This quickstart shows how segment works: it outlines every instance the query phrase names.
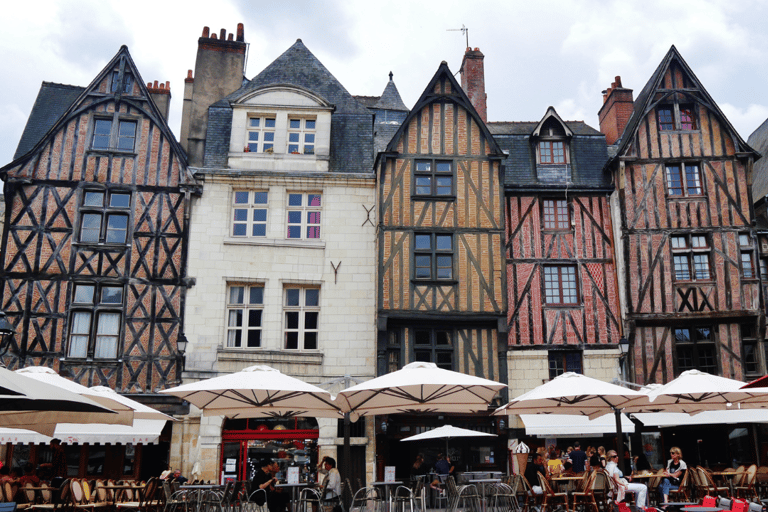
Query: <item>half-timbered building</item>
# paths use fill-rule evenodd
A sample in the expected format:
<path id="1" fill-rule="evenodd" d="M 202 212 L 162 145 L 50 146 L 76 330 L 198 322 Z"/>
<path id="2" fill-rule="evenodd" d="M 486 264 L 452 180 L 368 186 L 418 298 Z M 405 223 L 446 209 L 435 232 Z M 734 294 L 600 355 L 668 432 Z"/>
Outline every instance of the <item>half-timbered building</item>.
<path id="1" fill-rule="evenodd" d="M 501 184 L 500 167 L 503 155 L 478 112 L 443 62 L 377 162 L 378 188 L 378 375 L 390 372 L 414 361 L 429 361 L 441 367 L 504 382 L 506 378 L 505 359 L 506 344 L 505 327 L 506 299 L 503 254 L 503 190 Z M 396 415 L 387 420 L 393 425 L 376 454 L 388 459 L 388 464 L 407 466 L 409 454 L 400 448 L 399 438 L 437 418 Z M 477 417 L 472 419 L 479 428 L 492 429 L 492 419 Z M 474 463 L 455 452 L 452 459 L 457 467 Z"/>
<path id="2" fill-rule="evenodd" d="M 185 155 L 166 123 L 169 86 L 145 85 L 125 45 L 86 88 L 43 82 L 13 161 L 0 169 L 0 176 L 5 183 L 6 221 L 2 236 L 1 261 L 2 308 L 16 331 L 2 360 L 8 368 L 45 365 L 85 386 L 103 385 L 150 402 L 156 391 L 180 383 L 181 357 L 176 344 L 184 329 L 189 200 L 197 185 L 187 169 Z"/>
<path id="3" fill-rule="evenodd" d="M 621 271 L 623 320 L 630 345 L 629 361 L 633 380 L 639 384 L 667 382 L 685 370 L 696 369 L 736 379 L 747 379 L 758 367 L 750 363 L 755 358 L 762 319 L 751 186 L 752 165 L 758 154 L 744 142 L 673 45 L 634 102 L 631 91 L 622 87 L 619 81 L 604 93 L 604 104 L 600 112 L 601 126 L 617 152 L 607 165 L 617 189 L 612 201 L 616 222 L 617 258 Z"/>
<path id="4" fill-rule="evenodd" d="M 506 226 L 505 249 L 508 290 L 508 334 L 510 395 L 516 396 L 567 370 L 606 380 L 619 376 L 618 345 L 622 332 L 620 318 L 609 195 L 613 189 L 609 176 L 602 170 L 608 157 L 605 136 L 581 121 L 563 121 L 551 106 L 539 122 L 489 123 L 489 127 L 500 147 L 507 152 L 504 179 Z"/>

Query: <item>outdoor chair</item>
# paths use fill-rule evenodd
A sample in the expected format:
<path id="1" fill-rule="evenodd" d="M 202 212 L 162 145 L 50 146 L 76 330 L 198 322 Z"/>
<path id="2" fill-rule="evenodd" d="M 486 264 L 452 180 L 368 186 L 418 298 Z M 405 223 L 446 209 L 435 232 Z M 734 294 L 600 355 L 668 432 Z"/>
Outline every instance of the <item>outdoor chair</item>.
<path id="1" fill-rule="evenodd" d="M 690 501 L 692 497 L 690 480 L 691 470 L 686 470 L 682 478 L 678 489 L 670 490 L 669 499 L 672 501 Z"/>
<path id="2" fill-rule="evenodd" d="M 410 488 L 401 485 L 396 488 L 392 498 L 395 512 L 414 512 L 417 510 L 413 492 Z"/>
<path id="3" fill-rule="evenodd" d="M 647 485 L 648 491 L 648 506 L 656 507 L 660 504 L 662 500 L 658 489 L 665 470 L 664 468 L 660 468 L 648 481 Z"/>
<path id="4" fill-rule="evenodd" d="M 308 487 L 301 490 L 299 499 L 293 512 L 311 512 L 318 511 L 321 503 L 321 495 L 319 491 L 310 487 Z M 322 491 L 325 492 L 325 486 Z M 266 498 L 266 492 L 265 494 L 265 500 Z"/>
<path id="5" fill-rule="evenodd" d="M 755 487 L 755 483 L 757 470 L 757 466 L 753 464 L 748 467 L 741 483 L 741 484 L 734 488 L 735 497 L 739 498 L 743 498 L 751 500 L 759 500 Z"/>
<path id="6" fill-rule="evenodd" d="M 756 471 L 755 486 L 756 491 L 760 499 L 765 499 L 768 494 L 768 467 L 764 466 L 759 466 Z"/>
<path id="7" fill-rule="evenodd" d="M 456 512 L 460 506 L 463 511 L 480 512 L 480 498 L 474 485 L 467 485 L 457 486 L 453 476 L 448 476 L 445 481 L 446 485 L 446 493 L 448 497 L 448 512 Z"/>
<path id="8" fill-rule="evenodd" d="M 519 512 L 519 506 L 516 494 L 510 486 L 504 483 L 498 483 L 491 486 L 491 492 L 488 499 L 487 508 L 490 512 Z"/>
<path id="9" fill-rule="evenodd" d="M 732 505 L 731 512 L 747 512 L 748 508 L 748 504 L 749 502 L 745 500 L 734 499 Z"/>
<path id="10" fill-rule="evenodd" d="M 762 503 L 760 503 L 750 502 L 748 506 L 748 512 L 761 512 L 763 511 L 763 507 Z"/>
<path id="11" fill-rule="evenodd" d="M 245 497 L 247 498 L 241 502 L 240 511 L 243 512 L 268 512 L 267 497 L 266 490 L 257 488 Z"/>
<path id="12" fill-rule="evenodd" d="M 711 474 L 704 468 L 698 465 L 695 469 L 698 474 L 698 479 L 700 484 L 699 489 L 699 495 L 702 496 L 712 495 L 719 496 L 724 496 L 730 498 L 731 496 L 730 488 L 727 486 L 718 486 L 715 484 Z"/>
<path id="13" fill-rule="evenodd" d="M 586 481 L 584 484 L 583 489 L 574 491 L 571 496 L 574 511 L 578 510 L 579 505 L 580 506 L 584 507 L 584 512 L 598 512 L 598 506 L 595 498 L 594 491 L 595 482 L 597 475 L 596 470 L 591 472 L 585 472 Z"/>
<path id="14" fill-rule="evenodd" d="M 378 491 L 375 487 L 361 487 L 354 494 L 350 507 L 350 512 L 382 512 L 382 503 L 383 503 Z"/>
<path id="15" fill-rule="evenodd" d="M 545 512 L 548 510 L 547 506 L 551 507 L 556 504 L 560 503 L 564 505 L 567 511 L 570 511 L 569 501 L 567 492 L 555 492 L 546 477 L 542 473 L 537 473 L 538 479 L 543 492 L 543 498 L 541 512 Z"/>

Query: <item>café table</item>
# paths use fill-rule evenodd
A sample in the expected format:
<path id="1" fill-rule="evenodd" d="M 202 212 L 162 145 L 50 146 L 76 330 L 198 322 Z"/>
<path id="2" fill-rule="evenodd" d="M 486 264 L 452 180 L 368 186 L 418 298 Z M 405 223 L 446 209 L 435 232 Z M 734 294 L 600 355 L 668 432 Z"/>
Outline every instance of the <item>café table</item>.
<path id="1" fill-rule="evenodd" d="M 482 510 L 485 511 L 486 509 L 486 502 L 485 485 L 488 483 L 500 483 L 502 479 L 496 478 L 485 478 L 483 479 L 475 479 L 469 480 L 469 482 L 475 484 L 479 483 L 481 486 L 481 496 Z"/>
<path id="2" fill-rule="evenodd" d="M 744 472 L 738 472 L 734 470 L 724 470 L 726 471 L 711 472 L 712 477 L 715 478 L 721 479 L 721 481 L 725 481 L 729 488 L 732 497 L 734 494 L 734 477 L 740 477 L 744 475 Z"/>
<path id="3" fill-rule="evenodd" d="M 573 489 L 563 489 L 563 486 L 570 486 L 572 483 L 583 480 L 583 475 L 581 476 L 573 475 L 575 476 L 553 476 L 549 479 L 557 485 L 558 492 L 569 492 Z"/>
<path id="4" fill-rule="evenodd" d="M 299 488 L 310 486 L 310 484 L 306 482 L 299 482 L 295 483 L 281 483 L 275 484 L 275 488 L 286 488 L 290 489 L 291 493 L 291 500 L 292 504 L 297 503 L 298 499 L 297 494 Z"/>
<path id="5" fill-rule="evenodd" d="M 385 500 L 387 504 L 387 512 L 391 509 L 391 497 L 390 486 L 395 486 L 402 485 L 404 481 L 380 481 L 376 482 L 371 482 L 371 486 L 383 486 L 385 490 Z"/>

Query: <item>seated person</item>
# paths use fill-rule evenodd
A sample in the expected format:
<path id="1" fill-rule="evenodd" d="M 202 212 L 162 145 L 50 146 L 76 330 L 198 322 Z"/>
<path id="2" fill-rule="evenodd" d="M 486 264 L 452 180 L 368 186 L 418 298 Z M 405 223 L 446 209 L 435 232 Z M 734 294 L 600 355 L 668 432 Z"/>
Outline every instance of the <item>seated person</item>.
<path id="1" fill-rule="evenodd" d="M 438 478 L 433 481 L 431 485 L 433 489 L 439 490 L 443 479 L 448 476 L 453 474 L 455 467 L 450 463 L 450 458 L 445 456 L 443 453 L 439 453 L 437 461 L 434 468 Z"/>
<path id="2" fill-rule="evenodd" d="M 614 481 L 617 485 L 619 490 L 618 492 L 619 496 L 616 497 L 616 501 L 624 501 L 624 494 L 627 490 L 635 493 L 635 505 L 642 510 L 646 506 L 647 492 L 647 486 L 640 483 L 632 483 L 626 480 L 618 466 L 618 455 L 614 449 L 607 452 L 607 461 L 605 471 Z"/>
<path id="3" fill-rule="evenodd" d="M 534 494 L 543 494 L 543 490 L 539 484 L 538 473 L 546 476 L 546 471 L 542 463 L 542 457 L 540 453 L 534 453 L 532 462 L 527 465 L 524 475 L 530 486 Z"/>
<path id="4" fill-rule="evenodd" d="M 323 480 L 322 484 L 325 488 L 327 481 L 326 494 L 324 499 L 329 500 L 340 496 L 341 492 L 341 480 L 339 471 L 336 468 L 336 463 L 335 459 L 331 457 L 327 457 L 325 460 L 325 470 L 328 472 Z"/>
<path id="5" fill-rule="evenodd" d="M 31 483 L 35 486 L 39 486 L 40 480 L 38 476 L 36 475 L 35 466 L 32 462 L 28 462 L 23 466 L 24 474 L 19 480 L 19 483 L 22 488 L 26 483 Z"/>
<path id="6" fill-rule="evenodd" d="M 667 463 L 662 481 L 659 487 L 659 493 L 663 498 L 663 502 L 667 504 L 670 490 L 678 490 L 684 474 L 687 469 L 685 462 L 681 459 L 682 453 L 679 447 L 672 447 L 670 450 L 671 459 Z"/>

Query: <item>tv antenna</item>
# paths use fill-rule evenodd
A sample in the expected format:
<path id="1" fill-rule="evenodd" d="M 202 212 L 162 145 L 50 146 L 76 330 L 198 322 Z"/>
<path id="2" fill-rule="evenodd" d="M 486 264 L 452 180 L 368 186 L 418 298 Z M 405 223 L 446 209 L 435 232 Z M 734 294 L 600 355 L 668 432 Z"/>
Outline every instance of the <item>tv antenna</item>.
<path id="1" fill-rule="evenodd" d="M 465 34 L 466 40 L 466 47 L 469 47 L 468 40 L 468 30 L 469 30 L 463 23 L 461 29 L 447 29 L 447 31 L 461 31 L 464 36 Z"/>

